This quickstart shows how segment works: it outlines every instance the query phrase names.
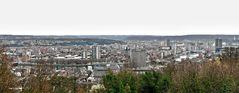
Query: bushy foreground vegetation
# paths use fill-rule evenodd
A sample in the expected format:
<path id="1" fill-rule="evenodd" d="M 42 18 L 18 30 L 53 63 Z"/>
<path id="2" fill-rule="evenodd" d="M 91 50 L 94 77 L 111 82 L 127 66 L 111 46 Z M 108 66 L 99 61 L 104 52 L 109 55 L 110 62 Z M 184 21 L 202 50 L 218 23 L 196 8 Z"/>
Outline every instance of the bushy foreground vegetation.
<path id="1" fill-rule="evenodd" d="M 105 91 L 103 92 L 110 93 L 148 93 L 160 93 L 167 92 L 168 88 L 169 89 L 171 81 L 170 81 L 169 77 L 165 75 L 155 71 L 149 72 L 144 73 L 146 74 L 136 74 L 131 71 L 123 71 L 117 74 L 114 74 L 111 72 L 103 78 L 103 84 L 105 87 Z"/>
<path id="2" fill-rule="evenodd" d="M 125 71 L 115 74 L 114 75 L 111 71 L 109 74 L 105 76 L 103 80 L 103 84 L 105 87 L 105 92 L 110 93 L 239 93 L 239 65 L 235 63 L 207 62 L 209 63 L 184 63 L 176 65 L 170 65 L 166 68 L 165 68 L 161 71 L 155 71 L 147 72 L 144 74 L 136 74 L 130 71 Z"/>

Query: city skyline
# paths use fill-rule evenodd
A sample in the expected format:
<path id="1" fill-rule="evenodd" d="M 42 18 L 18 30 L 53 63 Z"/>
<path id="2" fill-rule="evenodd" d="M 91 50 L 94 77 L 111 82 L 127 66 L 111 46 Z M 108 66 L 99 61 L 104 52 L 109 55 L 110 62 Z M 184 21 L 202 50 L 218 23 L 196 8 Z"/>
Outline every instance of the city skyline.
<path id="1" fill-rule="evenodd" d="M 239 93 L 239 11 L 238 0 L 0 0 L 0 92 L 5 93 L 106 93 L 203 93 Z"/>

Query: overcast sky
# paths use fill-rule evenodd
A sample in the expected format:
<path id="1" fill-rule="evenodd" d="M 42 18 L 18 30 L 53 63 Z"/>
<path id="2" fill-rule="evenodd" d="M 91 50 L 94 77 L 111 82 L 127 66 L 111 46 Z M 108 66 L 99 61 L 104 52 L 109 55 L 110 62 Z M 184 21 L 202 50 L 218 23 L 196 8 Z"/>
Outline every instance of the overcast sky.
<path id="1" fill-rule="evenodd" d="M 197 34 L 239 34 L 239 0 L 0 0 L 0 34 L 33 35 L 113 35 L 174 35 Z"/>

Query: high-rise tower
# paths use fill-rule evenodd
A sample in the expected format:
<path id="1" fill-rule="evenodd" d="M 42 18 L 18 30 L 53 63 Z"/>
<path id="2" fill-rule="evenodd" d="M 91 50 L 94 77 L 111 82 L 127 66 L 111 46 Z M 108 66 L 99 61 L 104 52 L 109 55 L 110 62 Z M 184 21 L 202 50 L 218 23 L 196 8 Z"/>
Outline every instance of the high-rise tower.
<path id="1" fill-rule="evenodd" d="M 171 42 L 168 38 L 166 41 L 166 46 L 170 47 L 171 45 L 170 41 Z"/>
<path id="2" fill-rule="evenodd" d="M 215 50 L 216 52 L 220 52 L 220 51 L 222 47 L 222 39 L 217 38 L 215 41 Z"/>
<path id="3" fill-rule="evenodd" d="M 100 59 L 101 58 L 100 47 L 98 46 L 93 46 L 92 51 L 92 58 L 95 59 Z"/>
<path id="4" fill-rule="evenodd" d="M 222 39 L 217 38 L 215 41 L 215 48 L 222 48 Z"/>

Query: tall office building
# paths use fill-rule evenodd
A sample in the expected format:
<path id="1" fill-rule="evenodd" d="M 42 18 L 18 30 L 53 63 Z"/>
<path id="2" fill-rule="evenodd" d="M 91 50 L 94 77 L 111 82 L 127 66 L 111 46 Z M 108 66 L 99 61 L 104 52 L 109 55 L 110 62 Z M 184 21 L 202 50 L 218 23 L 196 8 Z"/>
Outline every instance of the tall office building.
<path id="1" fill-rule="evenodd" d="M 84 50 L 82 52 L 82 59 L 86 59 L 88 55 L 87 56 L 87 52 L 88 51 Z"/>
<path id="2" fill-rule="evenodd" d="M 222 48 L 222 39 L 217 38 L 215 41 L 215 48 Z"/>
<path id="3" fill-rule="evenodd" d="M 215 50 L 216 52 L 220 52 L 220 51 L 222 47 L 222 39 L 217 38 L 215 41 Z"/>
<path id="4" fill-rule="evenodd" d="M 92 58 L 95 59 L 100 59 L 101 58 L 100 47 L 98 46 L 93 46 L 92 51 Z"/>
<path id="5" fill-rule="evenodd" d="M 134 67 L 141 67 L 146 66 L 146 55 L 147 57 L 146 52 L 145 50 L 139 50 L 135 49 L 131 51 L 131 57 L 130 55 L 131 59 L 132 64 L 130 64 Z"/>
<path id="6" fill-rule="evenodd" d="M 171 45 L 170 41 L 171 42 L 168 38 L 166 41 L 166 46 L 170 47 Z"/>

